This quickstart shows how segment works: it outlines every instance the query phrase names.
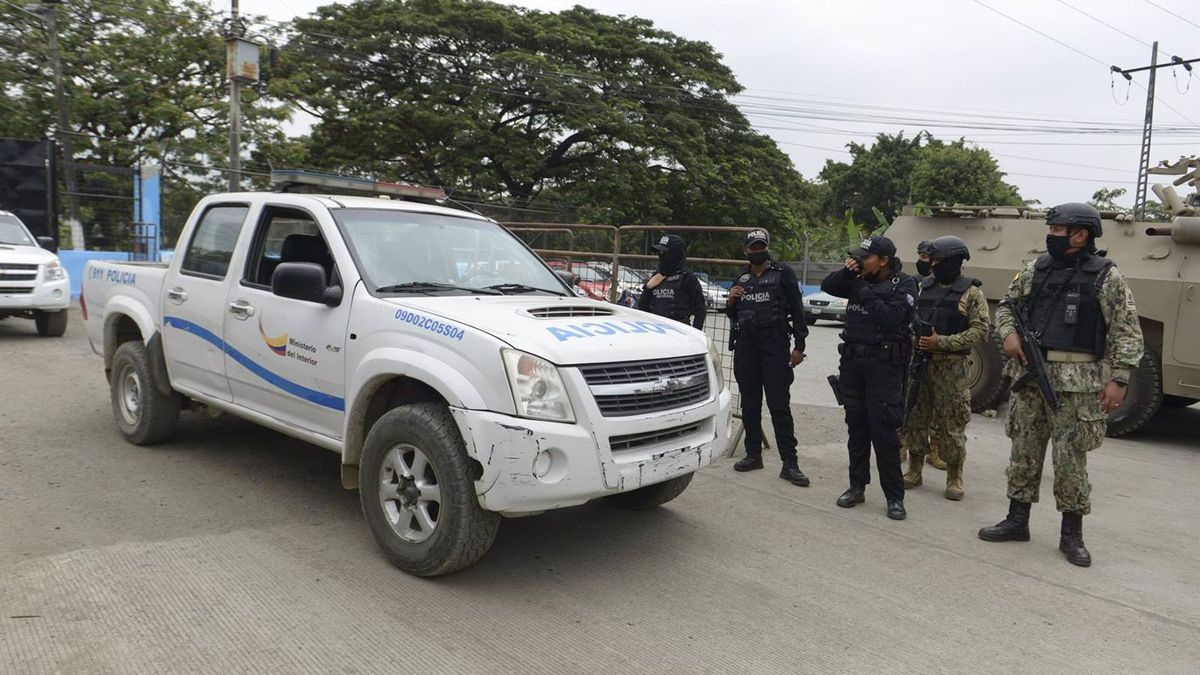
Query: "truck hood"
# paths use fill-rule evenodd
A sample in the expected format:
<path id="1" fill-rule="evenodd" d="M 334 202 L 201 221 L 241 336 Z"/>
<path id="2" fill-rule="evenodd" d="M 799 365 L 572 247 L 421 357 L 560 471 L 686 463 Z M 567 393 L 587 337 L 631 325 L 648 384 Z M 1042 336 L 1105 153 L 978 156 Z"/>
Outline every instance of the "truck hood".
<path id="1" fill-rule="evenodd" d="M 432 316 L 492 335 L 517 349 L 539 356 L 559 365 L 572 365 L 671 358 L 707 353 L 707 339 L 703 333 L 681 323 L 618 305 L 579 298 L 537 296 L 387 297 L 390 303 L 415 313 Z M 397 317 L 408 317 L 397 311 Z"/>
<path id="2" fill-rule="evenodd" d="M 0 244 L 0 262 L 5 263 L 30 264 L 45 264 L 58 259 L 55 254 L 39 247 L 27 246 L 16 246 L 8 244 Z"/>

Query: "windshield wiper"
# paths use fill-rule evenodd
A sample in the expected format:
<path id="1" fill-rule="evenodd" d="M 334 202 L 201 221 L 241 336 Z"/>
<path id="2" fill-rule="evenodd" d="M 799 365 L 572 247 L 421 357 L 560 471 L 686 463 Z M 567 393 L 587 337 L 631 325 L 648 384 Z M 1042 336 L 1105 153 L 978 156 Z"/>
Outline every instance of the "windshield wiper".
<path id="1" fill-rule="evenodd" d="M 435 291 L 441 291 L 452 290 L 475 294 L 490 295 L 502 295 L 501 290 L 465 287 L 446 283 L 422 281 L 414 281 L 397 284 L 383 286 L 376 289 L 376 293 L 427 293 Z"/>
<path id="2" fill-rule="evenodd" d="M 512 293 L 523 293 L 540 292 L 549 293 L 563 298 L 565 294 L 557 291 L 515 283 L 504 283 L 492 285 L 486 288 L 498 291 L 505 294 Z"/>

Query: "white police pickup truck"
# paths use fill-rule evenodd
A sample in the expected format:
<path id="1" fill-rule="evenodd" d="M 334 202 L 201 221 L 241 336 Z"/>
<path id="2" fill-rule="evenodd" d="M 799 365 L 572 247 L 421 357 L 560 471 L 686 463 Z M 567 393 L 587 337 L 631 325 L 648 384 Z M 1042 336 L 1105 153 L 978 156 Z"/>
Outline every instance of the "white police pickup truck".
<path id="1" fill-rule="evenodd" d="M 38 333 L 43 336 L 58 337 L 63 335 L 67 326 L 67 312 L 71 296 L 67 274 L 53 250 L 54 240 L 47 237 L 34 237 L 15 214 L 0 209 L 0 318 L 21 317 L 33 319 Z"/>
<path id="2" fill-rule="evenodd" d="M 447 573 L 475 563 L 493 542 L 501 517 L 526 515 L 606 497 L 625 508 L 650 508 L 679 496 L 697 471 L 725 451 L 730 429 L 730 394 L 722 382 L 717 354 L 703 334 L 682 324 L 611 304 L 580 299 L 525 245 L 496 222 L 469 212 L 413 201 L 287 193 L 234 193 L 209 196 L 198 204 L 183 230 L 171 265 L 93 262 L 85 270 L 82 300 L 90 343 L 103 356 L 117 427 L 131 443 L 148 444 L 170 437 L 184 408 L 223 411 L 340 453 L 344 487 L 358 488 L 367 523 L 389 558 L 400 568 L 422 577 Z M 432 189 L 384 184 L 376 190 L 421 198 Z M 316 178 L 292 172 L 287 180 L 341 186 L 336 177 Z"/>

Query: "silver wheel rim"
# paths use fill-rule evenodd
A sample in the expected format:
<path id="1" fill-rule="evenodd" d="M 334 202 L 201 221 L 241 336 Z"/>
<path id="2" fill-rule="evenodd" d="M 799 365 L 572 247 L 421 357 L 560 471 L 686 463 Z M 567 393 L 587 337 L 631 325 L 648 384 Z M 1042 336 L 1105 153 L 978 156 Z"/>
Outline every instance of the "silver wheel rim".
<path id="1" fill-rule="evenodd" d="M 385 455 L 381 463 L 379 494 L 380 504 L 390 527 L 399 538 L 408 543 L 420 543 L 426 541 L 436 531 L 441 513 L 441 501 L 440 484 L 432 464 L 421 450 L 411 444 L 399 444 L 392 447 Z"/>
<path id="2" fill-rule="evenodd" d="M 119 401 L 120 413 L 124 421 L 131 426 L 136 426 L 140 419 L 141 405 L 141 390 L 140 379 L 134 369 L 127 367 L 121 374 L 118 380 L 119 384 Z"/>

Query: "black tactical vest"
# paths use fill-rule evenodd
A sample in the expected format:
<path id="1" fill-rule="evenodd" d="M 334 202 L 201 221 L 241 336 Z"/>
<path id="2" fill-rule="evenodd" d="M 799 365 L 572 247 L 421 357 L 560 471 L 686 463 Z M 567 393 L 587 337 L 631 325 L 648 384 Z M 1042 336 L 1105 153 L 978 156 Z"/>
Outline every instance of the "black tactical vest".
<path id="1" fill-rule="evenodd" d="M 664 279 L 660 284 L 651 290 L 651 302 L 649 307 L 643 309 L 657 315 L 662 316 L 678 321 L 687 323 L 691 309 L 684 282 L 693 274 L 689 271 L 681 270 Z"/>
<path id="2" fill-rule="evenodd" d="M 917 301 L 916 315 L 921 320 L 932 324 L 937 333 L 941 335 L 952 335 L 965 331 L 969 325 L 968 318 L 958 310 L 962 297 L 972 285 L 982 285 L 980 281 L 969 277 L 961 276 L 949 285 L 939 284 L 932 276 L 922 280 L 920 296 Z"/>
<path id="3" fill-rule="evenodd" d="M 1046 349 L 1087 353 L 1103 357 L 1107 333 L 1107 327 L 1102 315 L 1099 300 L 1099 291 L 1114 262 L 1100 256 L 1082 254 L 1076 266 L 1057 268 L 1049 254 L 1040 256 L 1035 264 L 1031 293 L 1025 307 L 1031 328 L 1040 335 L 1041 346 Z"/>
<path id="4" fill-rule="evenodd" d="M 851 300 L 847 307 L 845 329 L 842 335 L 844 341 L 848 343 L 877 345 L 887 342 L 909 342 L 911 335 L 910 331 L 912 314 L 911 307 L 908 318 L 902 322 L 900 332 L 889 334 L 880 329 L 873 316 L 866 311 L 860 301 Z M 861 293 L 878 295 L 886 299 L 893 294 L 900 292 L 899 287 L 901 283 L 908 275 L 897 273 L 879 282 L 867 281 L 871 285 Z"/>
<path id="5" fill-rule="evenodd" d="M 736 281 L 736 285 L 744 287 L 746 291 L 737 304 L 737 319 L 740 327 L 746 329 L 756 328 L 760 330 L 777 328 L 785 324 L 787 320 L 782 284 L 782 270 L 777 263 L 773 264 L 758 278 L 746 267 Z"/>

